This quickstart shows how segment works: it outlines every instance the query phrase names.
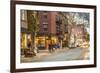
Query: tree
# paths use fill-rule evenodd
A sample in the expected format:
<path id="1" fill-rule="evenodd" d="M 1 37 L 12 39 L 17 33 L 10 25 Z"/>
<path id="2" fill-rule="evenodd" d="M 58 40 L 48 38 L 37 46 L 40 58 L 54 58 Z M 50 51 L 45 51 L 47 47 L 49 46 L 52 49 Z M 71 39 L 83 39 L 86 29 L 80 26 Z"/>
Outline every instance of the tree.
<path id="1" fill-rule="evenodd" d="M 39 23 L 38 12 L 33 11 L 31 10 L 27 10 L 27 16 L 28 26 L 28 30 L 31 32 L 32 36 L 32 46 L 34 43 L 34 47 L 36 50 L 37 47 L 36 46 L 35 39 L 36 41 L 36 36 L 39 31 Z"/>
<path id="2" fill-rule="evenodd" d="M 88 13 L 75 13 L 79 16 L 76 16 L 83 21 L 80 22 L 86 25 L 84 26 L 89 28 L 90 25 L 89 24 L 90 19 L 89 18 L 90 14 Z"/>
<path id="3" fill-rule="evenodd" d="M 76 23 L 74 19 L 76 14 L 73 12 L 59 12 L 59 16 L 61 21 L 62 19 L 61 27 L 59 28 L 63 28 L 61 30 L 63 31 L 61 32 L 63 36 L 64 35 L 67 34 L 66 39 L 67 39 L 65 43 L 66 43 L 67 47 L 69 42 L 70 44 L 71 36 L 72 32 L 71 34 L 72 28 L 75 24 L 76 26 Z"/>

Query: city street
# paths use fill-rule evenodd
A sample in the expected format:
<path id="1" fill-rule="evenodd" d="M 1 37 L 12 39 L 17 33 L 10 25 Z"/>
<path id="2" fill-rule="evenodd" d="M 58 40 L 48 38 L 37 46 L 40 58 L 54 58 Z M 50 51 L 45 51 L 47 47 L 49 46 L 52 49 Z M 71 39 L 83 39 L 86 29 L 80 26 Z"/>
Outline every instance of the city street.
<path id="1" fill-rule="evenodd" d="M 89 18 L 90 17 L 89 13 L 72 12 L 68 12 L 44 11 L 25 10 L 24 10 L 21 10 L 21 63 L 34 62 L 39 62 L 56 61 L 63 61 L 76 60 L 80 60 L 89 59 L 89 55 L 90 39 L 90 32 L 88 30 L 90 29 Z M 54 48 L 60 48 L 62 49 L 51 50 Z M 73 48 L 67 48 L 66 46 L 71 47 L 75 47 Z M 39 50 L 39 53 L 37 53 L 37 50 Z M 49 52 L 48 50 L 49 47 Z M 35 54 L 36 52 L 36 56 Z"/>
<path id="2" fill-rule="evenodd" d="M 39 52 L 36 56 L 32 57 L 29 57 L 25 58 L 27 57 L 22 57 L 21 60 L 22 63 L 33 62 L 42 62 L 55 61 L 63 61 L 76 60 L 81 60 L 84 58 L 82 57 L 83 49 L 81 48 L 71 48 L 73 49 L 63 48 L 65 49 L 60 49 L 56 50 L 52 53 L 48 53 L 50 52 L 47 50 L 43 50 Z"/>

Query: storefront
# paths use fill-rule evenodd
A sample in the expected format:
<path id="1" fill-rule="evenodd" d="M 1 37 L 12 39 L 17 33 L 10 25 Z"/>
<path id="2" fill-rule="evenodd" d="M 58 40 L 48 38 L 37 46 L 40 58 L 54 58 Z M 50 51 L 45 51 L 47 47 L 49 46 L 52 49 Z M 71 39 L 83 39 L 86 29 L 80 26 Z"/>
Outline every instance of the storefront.
<path id="1" fill-rule="evenodd" d="M 27 49 L 27 33 L 21 33 L 21 48 L 25 49 L 26 47 Z"/>
<path id="2" fill-rule="evenodd" d="M 48 47 L 50 43 L 51 41 L 53 45 L 54 44 L 58 42 L 58 38 L 56 36 L 52 36 L 50 39 L 48 36 L 39 36 L 37 37 L 36 38 L 36 43 L 39 49 L 48 49 Z"/>
<path id="3" fill-rule="evenodd" d="M 34 40 L 32 40 L 32 37 L 35 37 L 33 36 L 27 32 L 21 32 L 21 49 L 29 48 L 28 47 L 28 43 L 34 41 L 37 48 L 40 49 L 48 49 L 49 48 L 49 44 L 52 44 L 50 43 L 55 44 L 59 42 L 59 41 L 57 36 L 50 36 L 52 37 L 44 36 L 36 36 Z M 33 45 L 34 45 L 34 44 L 33 43 Z"/>

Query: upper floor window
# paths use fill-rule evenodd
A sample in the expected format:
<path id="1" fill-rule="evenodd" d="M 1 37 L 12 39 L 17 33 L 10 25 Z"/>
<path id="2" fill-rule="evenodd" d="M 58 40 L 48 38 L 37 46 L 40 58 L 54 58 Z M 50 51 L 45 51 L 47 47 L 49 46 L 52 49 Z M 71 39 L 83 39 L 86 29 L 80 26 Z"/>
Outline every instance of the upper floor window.
<path id="1" fill-rule="evenodd" d="M 25 10 L 21 10 L 21 20 L 25 20 Z"/>
<path id="2" fill-rule="evenodd" d="M 48 18 L 48 12 L 43 12 L 43 18 L 46 19 Z"/>

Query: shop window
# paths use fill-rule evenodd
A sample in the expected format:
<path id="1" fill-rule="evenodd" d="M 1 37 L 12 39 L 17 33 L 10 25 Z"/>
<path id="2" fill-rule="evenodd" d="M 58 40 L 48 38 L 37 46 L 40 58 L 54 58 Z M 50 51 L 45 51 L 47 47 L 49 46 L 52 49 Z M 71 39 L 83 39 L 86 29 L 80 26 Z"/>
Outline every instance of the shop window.
<path id="1" fill-rule="evenodd" d="M 21 48 L 27 48 L 27 34 L 23 33 L 21 35 Z"/>

